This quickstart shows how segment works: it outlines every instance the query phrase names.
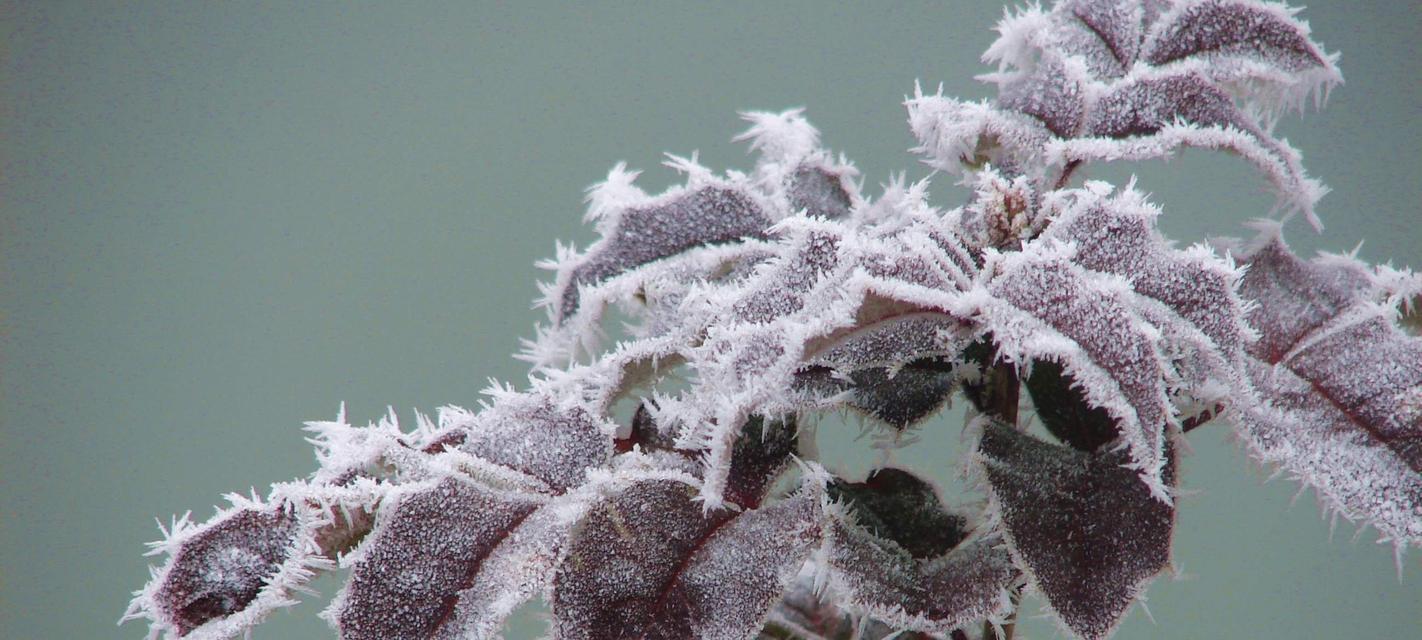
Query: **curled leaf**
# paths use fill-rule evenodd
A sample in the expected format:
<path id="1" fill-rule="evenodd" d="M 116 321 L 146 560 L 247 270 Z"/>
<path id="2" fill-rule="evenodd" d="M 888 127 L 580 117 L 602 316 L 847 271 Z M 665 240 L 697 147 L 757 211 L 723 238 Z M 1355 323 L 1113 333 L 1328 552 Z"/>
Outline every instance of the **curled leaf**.
<path id="1" fill-rule="evenodd" d="M 359 504 L 370 504 L 373 486 L 368 483 L 346 489 L 293 483 L 277 486 L 265 502 L 232 495 L 233 505 L 203 524 L 194 524 L 184 516 L 165 531 L 165 540 L 153 543 L 153 553 L 165 552 L 169 557 L 167 564 L 153 571 L 153 580 L 135 596 L 124 619 L 149 617 L 153 638 L 160 633 L 202 640 L 227 638 L 244 633 L 277 609 L 296 604 L 295 592 L 303 591 L 316 573 L 334 568 L 332 557 L 368 532 L 369 522 Z"/>

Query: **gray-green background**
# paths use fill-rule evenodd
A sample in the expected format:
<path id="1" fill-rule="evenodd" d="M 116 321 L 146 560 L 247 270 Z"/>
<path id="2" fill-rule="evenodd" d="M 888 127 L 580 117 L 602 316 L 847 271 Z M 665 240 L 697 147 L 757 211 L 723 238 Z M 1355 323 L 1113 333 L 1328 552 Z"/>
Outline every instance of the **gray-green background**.
<path id="1" fill-rule="evenodd" d="M 989 89 L 970 80 L 1002 8 L 993 2 L 679 6 L 625 3 L 569 6 L 528 3 L 391 6 L 321 3 L 1 3 L 0 151 L 3 433 L 0 438 L 0 636 L 7 638 L 142 637 L 141 626 L 113 627 L 129 596 L 147 577 L 142 543 L 157 536 L 152 518 L 190 509 L 204 519 L 220 493 L 307 474 L 315 464 L 298 425 L 331 416 L 344 400 L 354 421 L 372 419 L 392 404 L 408 419 L 411 409 L 473 403 L 487 376 L 520 381 L 525 369 L 508 356 L 531 331 L 536 259 L 552 254 L 553 239 L 590 240 L 580 222 L 582 191 L 618 159 L 648 169 L 643 186 L 657 190 L 672 180 L 658 154 L 699 150 L 708 165 L 747 168 L 736 110 L 805 106 L 829 144 L 855 158 L 873 186 L 901 168 L 919 177 L 900 101 L 916 78 L 962 97 L 985 97 Z M 1137 606 L 1121 638 L 1269 638 L 1422 637 L 1422 567 L 1413 556 L 1400 584 L 1390 550 L 1343 523 L 1332 540 L 1309 494 L 1291 509 L 1292 482 L 1269 483 L 1231 445 L 1224 424 L 1199 431 L 1184 483 L 1201 494 L 1183 501 L 1175 556 L 1190 580 L 1160 580 L 1149 592 L 1154 624 Z M 1320 206 L 1329 230 L 1319 239 L 1299 223 L 1291 229 L 1296 246 L 1347 250 L 1364 238 L 1363 257 L 1422 266 L 1419 88 L 1422 12 L 1414 1 L 1337 2 L 1305 11 L 1322 43 L 1341 52 L 1346 79 L 1324 112 L 1286 119 L 1281 129 L 1334 191 Z M 1241 231 L 1235 221 L 1264 214 L 1271 202 L 1259 177 L 1237 158 L 1189 152 L 1175 161 L 1097 172 L 1117 180 L 1136 170 L 1168 211 L 1162 225 L 1183 242 Z M 945 420 L 904 462 L 947 479 L 957 432 Z M 256 638 L 330 637 L 310 603 L 257 629 Z M 1027 604 L 1025 637 L 1050 638 L 1056 632 Z M 938 204 L 955 207 L 963 195 L 943 177 L 933 190 Z M 856 447 L 840 437 L 830 456 L 845 460 Z"/>

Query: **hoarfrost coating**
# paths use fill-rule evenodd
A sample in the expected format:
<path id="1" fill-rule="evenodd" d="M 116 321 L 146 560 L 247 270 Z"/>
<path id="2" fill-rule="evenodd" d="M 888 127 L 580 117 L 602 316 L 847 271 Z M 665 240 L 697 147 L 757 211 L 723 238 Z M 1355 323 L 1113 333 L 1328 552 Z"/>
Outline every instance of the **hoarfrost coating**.
<path id="1" fill-rule="evenodd" d="M 929 182 L 890 181 L 878 197 L 865 195 L 852 164 L 827 150 L 801 111 L 744 114 L 751 127 L 740 136 L 760 158 L 750 171 L 717 173 L 688 158 L 668 157 L 687 183 L 653 196 L 634 186 L 637 173 L 620 164 L 588 192 L 587 216 L 603 237 L 582 251 L 559 245 L 539 302 L 549 313 L 520 356 L 534 365 L 527 385 L 494 384 L 477 411 L 450 406 L 404 430 L 393 414 L 365 428 L 338 419 L 310 424 L 320 468 L 309 480 L 276 484 L 265 498 L 237 496 L 205 524 L 177 518 L 153 551 L 168 556 L 124 616 L 149 620 L 150 635 L 207 639 L 240 636 L 277 608 L 291 605 L 316 573 L 348 568 L 347 583 L 324 614 L 342 638 L 490 638 L 523 602 L 540 595 L 551 605 L 555 638 L 581 638 L 1008 637 L 1022 592 L 1037 591 L 1070 637 L 1108 638 L 1151 579 L 1170 569 L 1179 464 L 1188 432 L 1212 421 L 1232 424 L 1252 456 L 1316 489 L 1326 510 L 1379 531 L 1399 552 L 1422 545 L 1422 339 L 1397 322 L 1422 292 L 1422 277 L 1343 256 L 1297 257 L 1283 241 L 1285 222 L 1299 214 L 1321 229 L 1316 205 L 1327 189 L 1303 170 L 1298 151 L 1271 133 L 1277 118 L 1342 82 L 1334 62 L 1287 6 L 1241 0 L 1073 0 L 1008 12 L 986 54 L 999 98 L 977 104 L 916 90 L 905 106 L 924 163 L 962 176 L 972 198 L 950 211 L 929 204 Z M 1257 168 L 1280 195 L 1275 219 L 1253 223 L 1253 240 L 1178 248 L 1156 228 L 1163 211 L 1134 188 L 1083 179 L 1091 163 L 1167 157 L 1183 146 L 1226 150 Z M 964 505 L 944 505 L 932 485 L 905 470 L 881 467 L 862 480 L 839 477 L 815 461 L 813 422 L 823 412 L 856 411 L 880 429 L 885 446 L 906 446 L 922 423 L 959 392 L 970 402 L 968 473 L 981 497 Z M 602 327 L 615 318 L 626 323 L 621 339 L 611 340 Z"/>

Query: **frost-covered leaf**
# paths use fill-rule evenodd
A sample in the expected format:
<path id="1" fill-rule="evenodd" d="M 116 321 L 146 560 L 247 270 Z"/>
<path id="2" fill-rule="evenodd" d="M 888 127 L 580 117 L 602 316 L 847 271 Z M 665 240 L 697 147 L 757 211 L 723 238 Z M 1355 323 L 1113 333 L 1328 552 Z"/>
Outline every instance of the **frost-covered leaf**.
<path id="1" fill-rule="evenodd" d="M 183 545 L 154 597 L 168 616 L 179 635 L 186 635 L 209 621 L 225 618 L 249 607 L 263 589 L 274 582 L 280 567 L 295 551 L 299 530 L 296 514 L 279 508 L 265 511 L 243 509 L 197 533 Z"/>
<path id="2" fill-rule="evenodd" d="M 770 488 L 790 463 L 798 447 L 798 434 L 795 420 L 791 418 L 769 420 L 757 415 L 748 419 L 734 445 L 723 498 L 741 508 L 756 508 L 761 504 Z M 662 452 L 679 456 L 689 461 L 697 458 L 697 451 L 676 448 L 675 437 L 659 428 L 644 403 L 634 414 L 628 439 L 618 441 L 618 446 L 628 450 L 635 446 L 646 452 Z M 686 468 L 685 464 L 674 464 L 672 468 Z M 701 470 L 696 467 L 691 473 L 696 474 Z"/>
<path id="3" fill-rule="evenodd" d="M 939 358 L 926 358 L 905 363 L 892 371 L 881 366 L 859 369 L 842 375 L 827 367 L 810 367 L 796 374 L 796 383 L 799 389 L 819 398 L 841 397 L 846 405 L 900 430 L 910 427 L 935 413 L 947 403 L 959 380 L 955 362 Z"/>
<path id="4" fill-rule="evenodd" d="M 843 227 L 830 224 L 818 224 L 807 221 L 785 230 L 788 234 L 786 251 L 764 265 L 759 273 L 748 282 L 741 297 L 733 303 L 729 311 L 739 322 L 764 323 L 798 312 L 804 303 L 804 298 L 821 279 L 840 264 L 839 252 L 843 241 Z"/>
<path id="5" fill-rule="evenodd" d="M 911 130 L 919 144 L 912 150 L 924 156 L 926 163 L 937 169 L 954 173 L 988 164 L 1015 173 L 1039 173 L 1044 161 L 1043 151 L 1053 134 L 1041 120 L 1016 111 L 997 108 L 989 104 L 968 102 L 945 97 L 940 94 L 926 95 L 916 86 L 914 97 L 906 102 Z"/>
<path id="6" fill-rule="evenodd" d="M 762 154 L 756 168 L 756 176 L 765 191 L 781 205 L 781 209 L 790 214 L 802 212 L 806 215 L 832 219 L 848 217 L 850 210 L 862 200 L 852 179 L 859 174 L 847 161 L 834 159 L 819 143 L 819 132 L 804 119 L 802 109 L 795 109 L 779 113 L 747 112 L 741 116 L 753 125 L 734 139 L 749 141 L 752 149 Z"/>
<path id="7" fill-rule="evenodd" d="M 352 567 L 349 580 L 328 614 L 344 640 L 456 638 L 465 637 L 459 627 L 451 625 L 462 592 L 489 578 L 483 575 L 484 561 L 496 547 L 518 533 L 519 525 L 541 505 L 538 500 L 492 491 L 456 477 L 406 487 L 387 497 L 370 538 L 348 560 Z"/>
<path id="8" fill-rule="evenodd" d="M 230 495 L 233 505 L 202 524 L 191 523 L 185 515 L 165 531 L 165 539 L 152 544 L 154 553 L 165 553 L 170 557 L 163 567 L 153 570 L 153 580 L 136 594 L 124 619 L 150 618 L 153 638 L 162 632 L 170 637 L 217 639 L 238 636 L 266 618 L 274 610 L 296 604 L 295 592 L 307 592 L 305 585 L 317 573 L 334 567 L 333 557 L 367 532 L 370 524 L 361 505 L 369 505 L 376 491 L 370 482 L 344 489 L 293 483 L 278 485 L 264 502 Z"/>
<path id="9" fill-rule="evenodd" d="M 1422 546 L 1422 339 L 1397 327 L 1395 311 L 1388 303 L 1420 286 L 1416 278 L 1404 272 L 1375 272 L 1354 259 L 1331 255 L 1307 262 L 1293 255 L 1277 237 L 1251 252 L 1240 292 L 1257 305 L 1248 318 L 1262 336 L 1251 352 L 1258 360 L 1248 370 L 1266 404 L 1244 415 L 1240 425 L 1252 449 L 1262 460 L 1282 466 L 1317 491 L 1326 508 L 1349 519 L 1372 525 L 1399 547 Z"/>
<path id="10" fill-rule="evenodd" d="M 1315 71 L 1322 75 L 1317 81 L 1337 80 L 1332 57 L 1326 54 L 1310 39 L 1308 25 L 1293 18 L 1293 11 L 1279 4 L 1238 0 L 1181 1 L 1155 25 L 1145 46 L 1143 58 L 1153 65 L 1163 65 L 1193 57 L 1200 57 L 1215 65 L 1226 66 L 1233 62 L 1248 62 L 1296 74 Z"/>
<path id="11" fill-rule="evenodd" d="M 1024 144 L 1040 153 L 1017 149 L 995 155 L 1010 162 L 996 162 L 1008 171 L 1042 180 L 1042 187 L 1060 186 L 1045 180 L 1064 181 L 1082 161 L 1134 160 L 1167 157 L 1181 146 L 1228 150 L 1243 156 L 1267 175 L 1290 210 L 1302 210 L 1317 227 L 1312 207 L 1326 189 L 1305 175 L 1295 150 L 1269 132 L 1279 112 L 1342 81 L 1332 58 L 1310 40 L 1308 28 L 1281 5 L 1240 0 L 1185 0 L 1175 3 L 1129 0 L 1063 0 L 1047 13 L 1033 6 L 1008 16 L 998 25 L 999 37 L 983 56 L 999 70 L 982 78 L 999 85 L 998 107 L 1022 113 L 1043 124 L 1056 140 L 1043 144 L 1035 136 L 997 135 L 981 126 L 964 128 L 970 121 L 1007 123 L 1001 115 L 964 118 L 963 109 L 938 109 L 937 118 L 911 103 L 910 120 L 922 146 L 937 167 L 948 163 L 972 165 L 979 154 L 963 152 L 980 147 Z M 942 154 L 944 131 L 953 131 L 955 154 Z"/>
<path id="12" fill-rule="evenodd" d="M 612 454 L 612 425 L 602 423 L 580 406 L 561 408 L 553 405 L 550 399 L 540 393 L 509 394 L 494 406 L 475 416 L 451 411 L 443 422 L 450 426 L 462 427 L 466 435 L 458 448 L 481 459 L 539 479 L 554 491 L 562 492 L 583 483 L 585 472 L 607 460 Z"/>
<path id="13" fill-rule="evenodd" d="M 801 574 L 786 590 L 781 600 L 772 610 L 758 640 L 929 640 L 932 636 L 894 628 L 878 620 L 858 617 L 840 608 L 835 602 L 832 594 L 822 593 L 816 587 L 813 571 L 802 570 Z M 954 634 L 951 640 L 967 640 Z"/>
<path id="14" fill-rule="evenodd" d="M 1038 241 L 1020 252 L 998 256 L 983 299 L 974 299 L 984 330 L 992 334 L 999 358 L 1022 366 L 1034 360 L 1050 359 L 1062 363 L 1065 372 L 1077 382 L 1091 405 L 1105 409 L 1118 423 L 1123 442 L 1128 446 L 1133 465 L 1160 499 L 1168 500 L 1161 478 L 1165 464 L 1165 434 L 1175 419 L 1165 387 L 1166 367 L 1155 347 L 1160 333 L 1131 309 L 1134 293 L 1124 280 L 1087 270 L 1074 262 L 1074 249 L 1069 245 Z"/>
<path id="15" fill-rule="evenodd" d="M 1125 465 L 1129 460 L 1124 452 L 1089 453 L 1042 441 L 995 421 L 985 427 L 977 453 L 993 500 L 998 507 L 1006 539 L 1016 563 L 1026 571 L 1030 583 L 1045 596 L 1056 616 L 1077 636 L 1090 639 L 1109 637 L 1146 584 L 1169 566 L 1171 540 L 1175 517 L 1173 506 L 1156 499 Z M 1175 464 L 1169 447 L 1162 478 L 1167 485 L 1174 485 Z"/>
<path id="16" fill-rule="evenodd" d="M 859 525 L 877 537 L 894 542 L 915 558 L 932 558 L 947 552 L 964 539 L 968 530 L 967 518 L 944 509 L 933 486 L 907 471 L 891 467 L 873 470 L 863 482 L 834 481 L 827 487 L 830 498 L 847 504 Z"/>
<path id="17" fill-rule="evenodd" d="M 849 406 L 899 429 L 906 428 L 935 412 L 948 400 L 958 381 L 957 355 L 968 342 L 969 335 L 963 322 L 945 314 L 929 312 L 912 312 L 896 315 L 826 338 L 796 375 L 795 386 L 818 399 L 841 398 Z"/>
<path id="18" fill-rule="evenodd" d="M 1105 187 L 1093 182 L 1087 189 L 1066 191 L 1066 202 L 1043 234 L 1043 239 L 1070 242 L 1076 247 L 1074 262 L 1090 270 L 1125 278 L 1136 295 L 1130 300 L 1137 311 L 1162 333 L 1161 350 L 1173 369 L 1172 384 L 1177 406 L 1189 416 L 1214 409 L 1216 405 L 1230 402 L 1241 405 L 1252 404 L 1242 373 L 1243 346 L 1254 334 L 1243 319 L 1245 305 L 1236 291 L 1241 271 L 1203 246 L 1176 250 L 1155 228 L 1159 210 L 1145 202 L 1144 196 L 1130 187 L 1116 195 L 1107 195 Z M 1042 379 L 1027 381 L 1035 398 L 1059 373 L 1046 372 Z M 1060 406 L 1050 401 L 1038 401 L 1039 411 L 1046 415 Z M 1073 424 L 1100 424 L 1093 420 L 1072 420 Z M 1061 400 L 1061 393 L 1048 393 Z M 1230 395 L 1241 396 L 1231 402 Z"/>
<path id="19" fill-rule="evenodd" d="M 549 298 L 554 307 L 554 316 L 560 323 L 580 308 L 580 288 L 594 285 L 639 266 L 700 246 L 761 236 L 772 220 L 754 193 L 744 184 L 705 177 L 699 183 L 673 189 L 659 196 L 649 197 L 631 184 L 637 175 L 620 165 L 609 174 L 607 181 L 590 190 L 588 218 L 596 221 L 603 237 L 581 254 L 562 256 L 556 265 L 557 273 Z"/>
<path id="20" fill-rule="evenodd" d="M 882 468 L 862 483 L 836 482 L 829 493 L 845 505 L 832 513 L 827 561 L 831 591 L 839 597 L 842 606 L 885 622 L 895 627 L 945 635 L 964 625 L 985 620 L 999 620 L 1011 610 L 1009 590 L 1020 582 L 1020 576 L 997 538 L 971 537 L 967 517 L 946 510 L 930 485 L 902 470 Z"/>
<path id="21" fill-rule="evenodd" d="M 1118 428 L 1115 420 L 1105 409 L 1091 405 L 1080 391 L 1080 387 L 1070 375 L 1066 374 L 1061 364 L 1050 360 L 1033 361 L 1030 373 L 1023 382 L 1030 394 L 1038 417 L 1049 432 L 1062 442 L 1082 451 L 1096 451 L 1118 438 Z"/>
<path id="22" fill-rule="evenodd" d="M 1085 73 L 1067 69 L 1077 61 L 1054 54 L 1045 54 L 1032 73 L 1018 81 L 1003 85 L 998 101 L 1002 107 L 1020 112 L 1038 119 L 1057 137 L 1075 137 L 1081 128 L 1086 104 L 1083 93 L 1086 89 Z"/>
<path id="23" fill-rule="evenodd" d="M 1237 357 L 1250 332 L 1243 320 L 1242 303 L 1236 290 L 1239 274 L 1231 265 L 1205 248 L 1176 249 L 1161 234 L 1155 225 L 1161 210 L 1146 203 L 1141 193 L 1129 188 L 1119 194 L 1109 197 L 1086 190 L 1075 191 L 1076 200 L 1055 218 L 1043 237 L 1075 242 L 1077 248 L 1074 261 L 1089 270 L 1126 277 L 1134 291 L 1165 306 L 1206 335 L 1227 358 Z"/>
<path id="24" fill-rule="evenodd" d="M 869 368 L 897 369 L 915 360 L 936 357 L 956 357 L 968 341 L 965 323 L 947 314 L 932 312 L 911 312 L 893 316 L 831 336 L 808 359 L 808 365 L 828 368 L 843 373 Z"/>
<path id="25" fill-rule="evenodd" d="M 791 418 L 780 420 L 768 420 L 760 416 L 752 416 L 743 427 L 734 447 L 730 470 L 724 495 L 727 501 L 744 508 L 756 508 L 760 506 L 771 486 L 789 464 L 798 444 L 798 436 L 795 419 Z"/>
<path id="26" fill-rule="evenodd" d="M 1312 205 L 1326 190 L 1304 173 L 1296 150 L 1268 134 L 1263 125 L 1238 105 L 1227 91 L 1197 70 L 1164 74 L 1143 75 L 1124 80 L 1101 92 L 1090 110 L 1093 115 L 1085 124 L 1083 137 L 1054 143 L 1048 153 L 1059 157 L 1062 163 L 1097 160 L 1168 158 L 1178 147 L 1187 146 L 1231 151 L 1243 157 L 1266 175 L 1289 205 L 1312 215 Z"/>
<path id="27" fill-rule="evenodd" d="M 753 638 L 768 612 L 821 536 L 819 497 L 812 491 L 757 509 L 741 511 L 717 510 L 703 514 L 696 486 L 674 478 L 640 480 L 593 506 L 577 531 L 553 586 L 552 604 L 556 637 L 565 639 L 626 638 Z"/>

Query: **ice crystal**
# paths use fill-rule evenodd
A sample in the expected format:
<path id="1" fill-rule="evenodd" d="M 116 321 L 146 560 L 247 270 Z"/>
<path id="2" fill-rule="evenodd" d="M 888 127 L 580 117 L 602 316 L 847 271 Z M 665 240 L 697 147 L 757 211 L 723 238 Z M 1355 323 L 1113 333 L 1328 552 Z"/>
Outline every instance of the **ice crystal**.
<path id="1" fill-rule="evenodd" d="M 521 355 L 534 365 L 526 388 L 493 385 L 478 411 L 451 406 L 405 430 L 392 414 L 362 428 L 338 419 L 310 424 L 320 468 L 308 480 L 277 484 L 265 498 L 237 496 L 205 524 L 177 518 L 153 550 L 168 555 L 124 617 L 149 619 L 151 636 L 215 639 L 241 635 L 278 608 L 291 605 L 318 572 L 346 569 L 346 583 L 324 614 L 342 638 L 494 638 L 511 612 L 536 596 L 551 604 L 553 637 L 569 638 L 1004 638 L 1023 590 L 1039 592 L 1069 636 L 1108 638 L 1149 581 L 1170 566 L 1178 465 L 1187 432 L 1221 416 L 1235 424 L 1251 454 L 1315 487 L 1326 509 L 1377 529 L 1399 551 L 1422 545 L 1422 339 L 1397 321 L 1422 294 L 1422 277 L 1335 254 L 1303 261 L 1282 243 L 1283 222 L 1297 210 L 1313 221 L 1323 187 L 1304 173 L 1297 151 L 1270 132 L 1277 116 L 1340 82 L 1338 70 L 1291 8 L 1246 0 L 1065 0 L 1008 14 L 986 56 L 999 98 L 976 104 L 916 91 L 906 105 L 917 152 L 934 168 L 963 173 L 969 201 L 946 212 L 929 204 L 927 181 L 890 180 L 876 199 L 862 194 L 853 165 L 825 149 L 800 110 L 746 113 L 743 139 L 759 156 L 752 171 L 717 174 L 690 158 L 668 157 L 687 182 L 658 195 L 645 194 L 622 164 L 589 191 L 587 217 L 602 237 L 582 251 L 559 245 L 539 301 L 549 314 Z M 1156 227 L 1161 211 L 1133 187 L 1073 180 L 1090 162 L 1164 157 L 1182 145 L 1231 150 L 1262 170 L 1288 210 L 1249 244 L 1176 247 Z M 837 476 L 814 461 L 817 416 L 842 409 L 860 412 L 886 445 L 902 446 L 961 390 L 971 403 L 966 471 L 981 498 L 946 507 L 933 486 L 907 470 L 883 466 L 859 481 Z M 615 310 L 627 329 L 609 344 L 603 321 Z M 1023 388 L 1037 420 L 1018 417 Z"/>

